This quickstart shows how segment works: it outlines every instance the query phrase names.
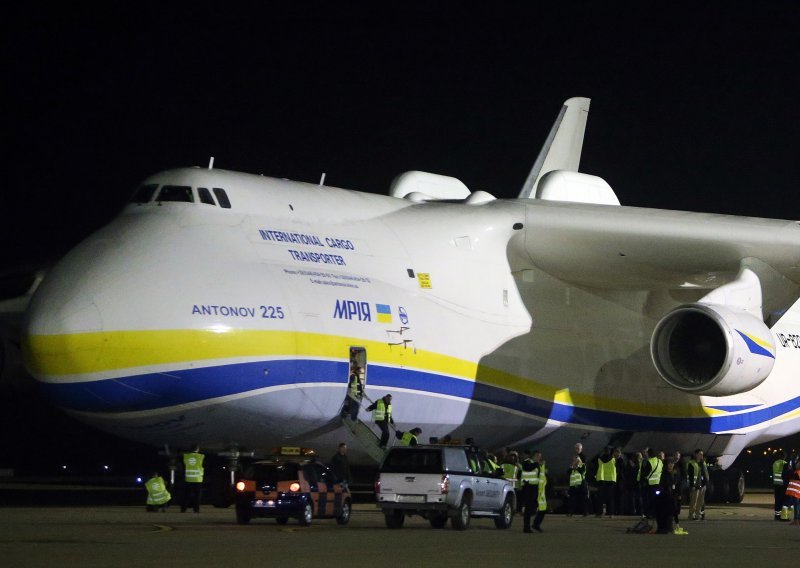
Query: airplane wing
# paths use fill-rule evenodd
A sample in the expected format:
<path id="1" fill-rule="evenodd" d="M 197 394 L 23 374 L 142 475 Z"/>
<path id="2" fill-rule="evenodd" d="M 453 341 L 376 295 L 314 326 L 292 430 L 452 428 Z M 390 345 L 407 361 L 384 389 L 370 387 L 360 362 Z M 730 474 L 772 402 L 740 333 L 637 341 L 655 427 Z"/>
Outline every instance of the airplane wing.
<path id="1" fill-rule="evenodd" d="M 763 293 L 765 313 L 784 307 L 800 295 L 800 222 L 674 211 L 537 200 L 526 204 L 526 219 L 523 232 L 511 243 L 512 250 L 519 255 L 520 269 L 526 262 L 561 280 L 581 286 L 609 290 L 701 290 L 705 292 L 735 280 L 742 269 L 749 268 L 759 277 Z"/>

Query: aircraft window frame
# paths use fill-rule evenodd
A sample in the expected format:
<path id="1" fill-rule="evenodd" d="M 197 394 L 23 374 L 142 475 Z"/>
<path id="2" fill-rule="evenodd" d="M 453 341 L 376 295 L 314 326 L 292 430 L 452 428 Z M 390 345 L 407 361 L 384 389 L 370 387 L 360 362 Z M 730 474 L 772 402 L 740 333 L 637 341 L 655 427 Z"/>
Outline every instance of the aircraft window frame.
<path id="1" fill-rule="evenodd" d="M 142 205 L 152 201 L 159 187 L 159 184 L 141 184 L 136 188 L 128 203 Z M 144 193 L 147 194 L 147 198 L 145 199 L 140 195 Z"/>
<path id="2" fill-rule="evenodd" d="M 197 190 L 200 203 L 204 204 L 208 204 L 216 207 L 216 203 L 209 189 L 205 187 L 198 187 Z"/>
<path id="3" fill-rule="evenodd" d="M 157 203 L 169 202 L 188 203 L 194 203 L 195 199 L 194 192 L 191 186 L 181 185 L 163 185 L 160 189 L 156 198 Z M 164 193 L 167 193 L 168 199 L 163 199 Z"/>
<path id="4" fill-rule="evenodd" d="M 231 208 L 231 203 L 227 195 L 226 191 L 222 188 L 214 187 L 212 190 L 217 199 L 218 203 L 221 208 Z"/>

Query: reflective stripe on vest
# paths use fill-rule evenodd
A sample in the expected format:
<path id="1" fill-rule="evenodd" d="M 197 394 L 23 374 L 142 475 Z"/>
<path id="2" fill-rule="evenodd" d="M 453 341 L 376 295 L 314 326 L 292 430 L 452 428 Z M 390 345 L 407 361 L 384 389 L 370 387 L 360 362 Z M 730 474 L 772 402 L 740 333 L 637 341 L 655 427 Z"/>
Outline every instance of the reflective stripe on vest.
<path id="1" fill-rule="evenodd" d="M 148 493 L 146 505 L 162 505 L 169 501 L 171 497 L 170 493 L 166 489 L 163 478 L 159 477 L 152 478 L 145 483 L 145 487 Z"/>
<path id="2" fill-rule="evenodd" d="M 411 445 L 412 440 L 416 441 L 417 439 L 415 435 L 414 435 L 409 432 L 405 432 L 402 437 L 400 441 L 400 445 L 403 446 L 407 446 Z"/>
<path id="3" fill-rule="evenodd" d="M 800 499 L 800 480 L 794 480 L 790 480 L 790 481 L 786 491 L 786 495 L 794 497 Z"/>
<path id="4" fill-rule="evenodd" d="M 383 399 L 379 399 L 377 403 L 375 408 L 373 412 L 373 420 L 376 422 L 387 420 L 391 417 L 392 408 L 391 403 L 387 405 L 384 403 Z"/>
<path id="5" fill-rule="evenodd" d="M 538 485 L 540 482 L 540 468 L 534 463 L 534 469 L 527 471 L 523 468 L 521 475 L 521 479 L 523 483 L 527 483 L 530 485 Z"/>
<path id="6" fill-rule="evenodd" d="M 773 464 L 773 481 L 774 485 L 784 485 L 782 474 L 787 462 L 782 459 L 777 459 Z"/>
<path id="7" fill-rule="evenodd" d="M 648 476 L 648 485 L 652 486 L 660 484 L 661 475 L 663 467 L 663 462 L 657 457 L 647 459 L 651 466 L 651 471 Z"/>
<path id="8" fill-rule="evenodd" d="M 185 481 L 192 483 L 202 483 L 204 471 L 203 466 L 204 455 L 199 453 L 184 453 L 185 477 Z"/>

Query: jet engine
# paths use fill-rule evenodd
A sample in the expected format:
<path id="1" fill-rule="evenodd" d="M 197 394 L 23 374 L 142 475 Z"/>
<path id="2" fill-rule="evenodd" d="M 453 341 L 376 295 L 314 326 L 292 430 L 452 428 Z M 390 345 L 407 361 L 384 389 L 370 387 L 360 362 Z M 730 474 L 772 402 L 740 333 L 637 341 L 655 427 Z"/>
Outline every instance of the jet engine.
<path id="1" fill-rule="evenodd" d="M 651 355 L 656 368 L 666 383 L 682 391 L 700 395 L 723 396 L 746 392 L 756 387 L 769 376 L 775 361 L 775 349 L 772 333 L 761 319 L 749 313 L 718 305 L 702 304 L 689 304 L 678 308 L 666 315 L 656 326 L 651 339 Z"/>

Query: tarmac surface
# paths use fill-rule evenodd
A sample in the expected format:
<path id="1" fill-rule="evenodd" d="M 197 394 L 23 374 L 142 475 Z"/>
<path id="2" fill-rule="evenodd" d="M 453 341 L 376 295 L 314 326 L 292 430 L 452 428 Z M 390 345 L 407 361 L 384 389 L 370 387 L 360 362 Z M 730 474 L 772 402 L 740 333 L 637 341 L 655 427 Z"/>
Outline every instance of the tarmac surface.
<path id="1" fill-rule="evenodd" d="M 402 530 L 386 529 L 382 515 L 373 504 L 356 504 L 350 524 L 341 527 L 332 520 L 315 520 L 310 527 L 301 527 L 294 520 L 281 527 L 272 520 L 255 520 L 249 525 L 236 525 L 233 510 L 204 506 L 199 514 L 181 513 L 175 506 L 163 513 L 146 513 L 143 506 L 29 507 L 0 507 L 0 565 L 11 567 L 43 567 L 190 566 L 194 568 L 209 566 L 328 566 L 335 567 L 384 566 L 487 567 L 531 562 L 543 567 L 666 566 L 768 566 L 772 568 L 800 566 L 800 527 L 772 520 L 771 494 L 748 495 L 743 504 L 708 506 L 706 521 L 682 522 L 687 536 L 626 534 L 626 529 L 637 522 L 632 516 L 603 519 L 547 515 L 542 533 L 523 534 L 521 516 L 516 516 L 510 530 L 497 530 L 490 519 L 473 519 L 468 531 L 458 532 L 449 527 L 436 531 L 422 518 L 408 518 Z"/>

